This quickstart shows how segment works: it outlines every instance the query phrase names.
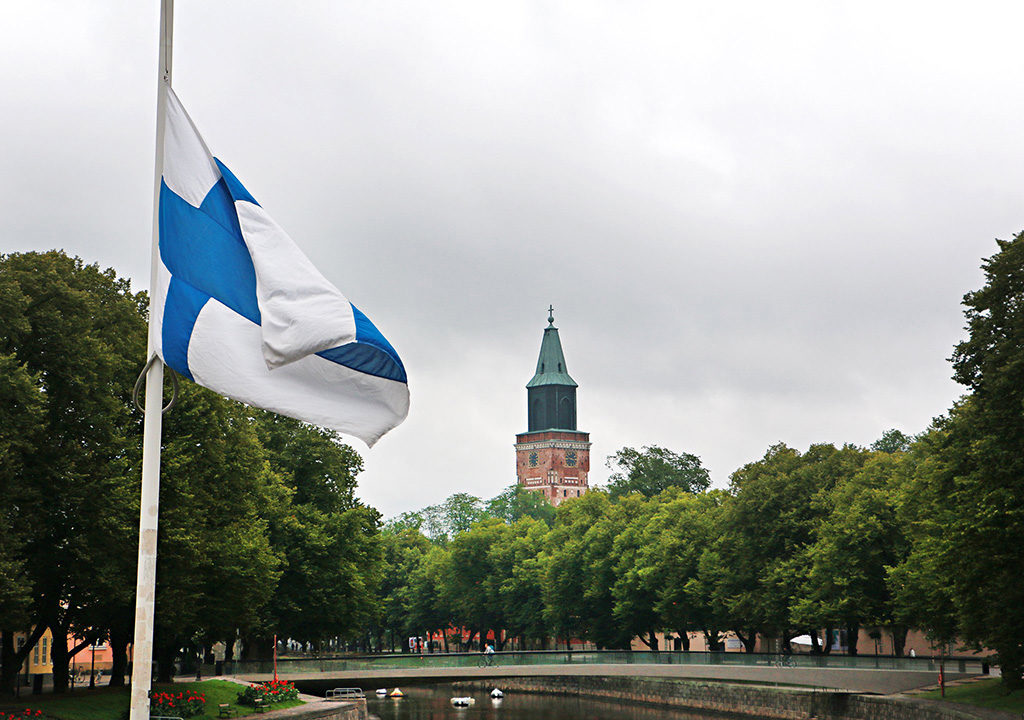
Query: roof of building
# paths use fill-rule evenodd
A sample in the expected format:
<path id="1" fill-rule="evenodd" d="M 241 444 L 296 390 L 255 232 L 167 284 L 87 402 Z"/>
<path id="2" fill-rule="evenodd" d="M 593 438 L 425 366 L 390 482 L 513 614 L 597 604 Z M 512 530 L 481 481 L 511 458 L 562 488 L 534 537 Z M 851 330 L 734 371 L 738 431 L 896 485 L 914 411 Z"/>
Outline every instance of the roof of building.
<path id="1" fill-rule="evenodd" d="M 557 328 L 553 325 L 553 308 L 549 308 L 549 326 L 545 328 L 535 375 L 525 387 L 530 388 L 548 385 L 557 385 L 577 387 L 577 383 L 568 374 Z"/>

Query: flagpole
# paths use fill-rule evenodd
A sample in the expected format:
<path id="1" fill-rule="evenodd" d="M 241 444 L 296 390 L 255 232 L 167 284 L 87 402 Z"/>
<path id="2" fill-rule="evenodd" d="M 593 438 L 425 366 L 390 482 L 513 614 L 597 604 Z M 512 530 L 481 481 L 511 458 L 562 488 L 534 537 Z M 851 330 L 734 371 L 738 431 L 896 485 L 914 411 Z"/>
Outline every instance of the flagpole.
<path id="1" fill-rule="evenodd" d="M 161 0 L 153 220 L 151 258 L 150 305 L 145 402 L 136 604 L 131 690 L 130 720 L 148 720 L 152 674 L 160 461 L 162 417 L 163 362 L 150 362 L 157 346 L 158 316 L 161 310 L 159 299 L 159 199 L 163 165 L 163 149 L 166 120 L 165 109 L 166 91 L 171 81 L 173 17 L 173 0 Z"/>

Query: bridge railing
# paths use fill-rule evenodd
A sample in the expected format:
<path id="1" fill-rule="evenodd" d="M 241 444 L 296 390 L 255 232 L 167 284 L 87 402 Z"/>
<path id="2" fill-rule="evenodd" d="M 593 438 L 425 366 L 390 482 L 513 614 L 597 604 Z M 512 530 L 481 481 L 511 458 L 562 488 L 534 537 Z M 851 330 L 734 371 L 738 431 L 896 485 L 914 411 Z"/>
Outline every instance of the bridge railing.
<path id="1" fill-rule="evenodd" d="M 562 651 L 519 651 L 497 652 L 493 655 L 496 666 L 569 665 L 585 664 L 644 665 L 712 665 L 777 666 L 779 656 L 771 654 L 731 652 L 608 651 L 592 650 Z M 307 674 L 352 671 L 368 671 L 398 669 L 452 668 L 476 668 L 482 655 L 478 652 L 458 653 L 388 654 L 353 656 L 286 658 L 277 660 L 278 674 Z M 900 657 L 865 655 L 860 656 L 792 654 L 786 667 L 875 669 L 938 672 L 940 659 L 932 657 Z M 225 674 L 250 675 L 272 673 L 272 662 L 235 662 L 223 664 Z M 946 672 L 981 673 L 987 658 L 959 657 L 945 659 Z"/>

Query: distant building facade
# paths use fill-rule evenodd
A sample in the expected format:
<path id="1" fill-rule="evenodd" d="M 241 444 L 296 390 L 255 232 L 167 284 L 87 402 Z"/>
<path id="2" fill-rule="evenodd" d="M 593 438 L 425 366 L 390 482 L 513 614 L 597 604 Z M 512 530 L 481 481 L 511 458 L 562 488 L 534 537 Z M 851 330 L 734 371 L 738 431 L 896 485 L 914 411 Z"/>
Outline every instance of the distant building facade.
<path id="1" fill-rule="evenodd" d="M 589 454 L 591 445 L 588 432 L 577 431 L 576 383 L 568 373 L 558 331 L 553 322 L 553 308 L 549 308 L 549 326 L 545 328 L 535 374 L 527 385 L 528 427 L 526 432 L 517 434 L 515 447 L 518 484 L 530 490 L 540 492 L 556 507 L 564 500 L 581 496 L 588 490 Z"/>

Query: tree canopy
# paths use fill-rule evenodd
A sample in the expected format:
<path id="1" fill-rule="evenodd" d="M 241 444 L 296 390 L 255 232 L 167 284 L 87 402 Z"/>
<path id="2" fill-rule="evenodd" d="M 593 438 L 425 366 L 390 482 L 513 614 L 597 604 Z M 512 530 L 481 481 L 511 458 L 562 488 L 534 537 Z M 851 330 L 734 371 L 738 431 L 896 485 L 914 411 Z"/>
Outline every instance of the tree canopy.
<path id="1" fill-rule="evenodd" d="M 678 487 L 690 492 L 702 492 L 710 486 L 710 476 L 697 456 L 687 453 L 680 454 L 657 446 L 644 446 L 639 450 L 629 447 L 623 448 L 607 459 L 606 464 L 613 471 L 609 478 L 609 492 L 615 498 L 635 492 L 651 498 L 670 487 Z"/>

